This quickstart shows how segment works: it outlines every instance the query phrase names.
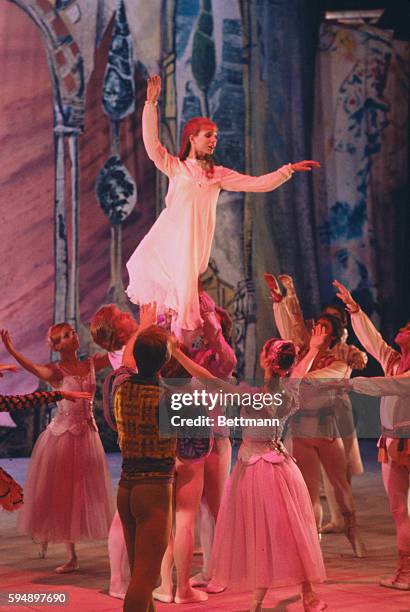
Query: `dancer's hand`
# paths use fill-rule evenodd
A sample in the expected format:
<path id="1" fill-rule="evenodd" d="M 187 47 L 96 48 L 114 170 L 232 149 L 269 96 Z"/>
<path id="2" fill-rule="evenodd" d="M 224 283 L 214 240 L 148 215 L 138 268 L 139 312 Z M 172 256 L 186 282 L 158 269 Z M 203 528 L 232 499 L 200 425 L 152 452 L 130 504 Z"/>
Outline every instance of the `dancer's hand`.
<path id="1" fill-rule="evenodd" d="M 14 365 L 4 364 L 0 364 L 0 377 L 3 377 L 3 372 L 10 372 L 14 373 L 18 371 L 19 370 L 18 366 Z"/>
<path id="2" fill-rule="evenodd" d="M 292 164 L 291 165 L 291 169 L 296 172 L 299 172 L 310 171 L 314 168 L 320 168 L 320 163 L 316 161 L 312 160 L 305 160 Z"/>
<path id="3" fill-rule="evenodd" d="M 360 309 L 359 305 L 356 303 L 351 294 L 346 287 L 336 280 L 334 280 L 332 284 L 337 290 L 336 296 L 342 301 L 343 301 L 348 311 L 352 314 L 356 312 Z"/>
<path id="4" fill-rule="evenodd" d="M 156 103 L 159 97 L 161 90 L 161 78 L 158 74 L 148 78 L 147 83 L 147 102 Z"/>
<path id="5" fill-rule="evenodd" d="M 157 305 L 155 301 L 150 303 L 144 304 L 140 307 L 140 322 L 138 330 L 138 333 L 144 329 L 152 325 L 157 325 Z"/>
<path id="6" fill-rule="evenodd" d="M 15 349 L 11 339 L 8 331 L 4 329 L 0 329 L 0 335 L 4 345 L 7 351 L 12 355 Z"/>
<path id="7" fill-rule="evenodd" d="M 281 290 L 277 281 L 274 275 L 265 272 L 264 275 L 264 279 L 267 284 L 272 298 L 274 302 L 278 302 L 282 301 L 283 297 Z"/>
<path id="8" fill-rule="evenodd" d="M 328 338 L 328 333 L 325 326 L 318 324 L 313 328 L 311 336 L 309 347 L 314 350 L 320 350 L 325 344 Z"/>
<path id="9" fill-rule="evenodd" d="M 84 399 L 90 401 L 92 400 L 93 394 L 89 392 L 81 391 L 71 391 L 61 390 L 61 394 L 63 398 L 69 401 L 75 401 L 78 399 Z"/>

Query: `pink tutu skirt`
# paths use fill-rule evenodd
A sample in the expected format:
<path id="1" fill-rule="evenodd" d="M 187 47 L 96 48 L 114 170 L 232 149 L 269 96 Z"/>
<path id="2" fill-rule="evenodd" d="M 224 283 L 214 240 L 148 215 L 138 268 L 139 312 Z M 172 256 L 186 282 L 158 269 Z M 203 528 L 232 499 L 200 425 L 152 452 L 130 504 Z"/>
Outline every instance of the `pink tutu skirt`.
<path id="1" fill-rule="evenodd" d="M 37 541 L 62 542 L 76 542 L 86 539 L 100 539 L 106 537 L 114 514 L 115 508 L 112 483 L 103 447 L 98 432 L 88 427 L 79 436 L 67 431 L 59 435 L 53 434 L 49 426 L 39 437 L 33 450 L 24 491 L 25 503 L 18 516 L 17 527 L 19 532 L 30 535 Z"/>
<path id="2" fill-rule="evenodd" d="M 273 588 L 300 584 L 305 581 L 320 582 L 325 579 L 325 571 L 311 502 L 308 491 L 300 471 L 293 460 L 289 456 L 277 453 L 270 453 L 247 463 L 238 460 L 225 489 L 217 521 L 212 556 L 212 576 L 221 584 L 239 591 L 246 591 L 258 588 Z"/>

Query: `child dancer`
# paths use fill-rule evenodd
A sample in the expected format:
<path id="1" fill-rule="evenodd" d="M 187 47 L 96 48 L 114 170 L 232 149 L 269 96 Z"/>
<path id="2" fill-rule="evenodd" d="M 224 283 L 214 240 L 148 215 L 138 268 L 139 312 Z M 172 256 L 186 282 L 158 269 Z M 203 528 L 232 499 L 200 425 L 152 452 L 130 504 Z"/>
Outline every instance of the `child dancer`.
<path id="1" fill-rule="evenodd" d="M 247 176 L 221 166 L 215 166 L 212 156 L 217 142 L 217 127 L 209 118 L 201 117 L 190 120 L 183 130 L 179 157 L 171 156 L 158 140 L 157 114 L 156 107 L 161 89 L 161 78 L 157 75 L 148 79 L 147 98 L 143 114 L 143 138 L 147 154 L 161 172 L 165 173 L 170 180 L 166 201 L 166 206 L 149 232 L 139 245 L 127 264 L 130 281 L 126 292 L 133 303 L 142 304 L 156 300 L 160 315 L 172 310 L 175 314 L 173 329 L 181 337 L 185 333 L 188 341 L 202 325 L 199 305 L 197 284 L 199 276 L 207 269 L 216 220 L 216 205 L 220 190 L 262 192 L 272 191 L 288 180 L 296 171 L 308 171 L 320 165 L 315 161 L 307 161 L 285 165 L 275 172 L 257 177 Z"/>
<path id="2" fill-rule="evenodd" d="M 30 535 L 41 543 L 41 556 L 45 555 L 48 542 L 66 542 L 68 561 L 55 569 L 57 573 L 73 572 L 79 568 L 74 542 L 84 539 L 100 539 L 106 537 L 114 511 L 112 485 L 104 451 L 95 422 L 90 401 L 82 399 L 70 403 L 63 399 L 58 404 L 58 409 L 52 421 L 36 442 L 32 455 L 25 487 L 26 502 L 18 518 L 17 527 L 20 532 Z M 76 354 L 79 347 L 78 335 L 68 323 L 61 323 L 50 328 L 47 335 L 48 341 L 53 350 L 61 354 L 60 362 L 46 365 L 37 365 L 16 350 L 7 331 L 3 330 L 1 336 L 6 349 L 27 371 L 48 382 L 57 389 L 65 391 L 80 391 L 95 394 L 95 371 L 108 365 L 107 356 L 95 355 L 84 362 L 79 361 Z"/>
<path id="3" fill-rule="evenodd" d="M 315 612 L 323 610 L 327 607 L 312 590 L 311 582 L 318 582 L 324 580 L 325 574 L 310 497 L 302 476 L 294 461 L 287 453 L 280 441 L 282 427 L 244 428 L 243 439 L 237 462 L 224 493 L 216 527 L 213 551 L 213 575 L 220 584 L 240 590 L 253 590 L 252 612 L 260 612 L 268 588 L 302 584 L 304 611 Z M 279 378 L 287 374 L 294 363 L 295 349 L 292 342 L 271 339 L 263 347 L 260 358 L 260 362 L 265 374 L 264 385 L 261 389 L 240 388 L 241 391 L 271 393 L 280 392 Z M 238 394 L 238 388 L 214 377 L 187 357 L 174 344 L 172 353 L 192 375 L 220 390 Z M 272 406 L 267 406 L 256 412 L 250 408 L 241 408 L 241 417 L 282 417 L 291 410 L 289 400 L 284 399 L 284 403 L 276 413 Z M 320 345 L 324 341 L 319 328 L 312 341 Z"/>

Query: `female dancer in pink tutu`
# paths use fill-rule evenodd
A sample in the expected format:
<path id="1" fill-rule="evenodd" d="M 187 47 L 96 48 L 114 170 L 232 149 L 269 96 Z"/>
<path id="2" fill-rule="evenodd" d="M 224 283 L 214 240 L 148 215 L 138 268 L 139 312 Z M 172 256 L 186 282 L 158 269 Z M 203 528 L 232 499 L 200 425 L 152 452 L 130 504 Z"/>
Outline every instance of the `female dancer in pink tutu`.
<path id="1" fill-rule="evenodd" d="M 78 399 L 86 399 L 91 400 L 91 394 L 84 392 L 74 392 L 54 391 L 50 392 L 38 391 L 29 394 L 21 395 L 0 395 L 0 414 L 6 414 L 10 411 L 14 411 L 46 405 L 65 399 L 70 401 L 74 401 Z M 22 488 L 5 470 L 0 467 L 0 508 L 11 512 L 19 509 L 23 503 L 23 492 Z M 8 371 L 13 372 L 17 371 L 17 366 L 12 365 L 0 364 L 0 377 L 3 377 L 3 372 Z"/>
<path id="2" fill-rule="evenodd" d="M 257 177 L 245 175 L 220 166 L 215 166 L 212 156 L 217 143 L 217 126 L 209 118 L 199 117 L 190 120 L 184 128 L 178 157 L 171 156 L 160 143 L 158 137 L 158 121 L 156 107 L 161 88 L 161 78 L 157 75 L 147 80 L 147 99 L 143 114 L 143 139 L 147 154 L 161 172 L 169 177 L 169 187 L 165 202 L 166 206 L 151 229 L 139 245 L 127 264 L 130 279 L 127 293 L 132 302 L 140 304 L 156 301 L 159 315 L 170 311 L 174 312 L 173 329 L 177 335 L 188 343 L 202 326 L 197 285 L 199 276 L 207 269 L 215 227 L 217 201 L 221 189 L 232 191 L 267 192 L 275 189 L 284 183 L 297 171 L 308 171 L 320 164 L 314 161 L 304 161 L 283 166 L 277 171 Z"/>
<path id="3" fill-rule="evenodd" d="M 91 402 L 85 398 L 72 402 L 64 399 L 58 403 L 58 409 L 51 423 L 39 437 L 33 450 L 25 486 L 25 503 L 18 517 L 17 527 L 20 532 L 28 534 L 41 543 L 40 556 L 45 556 L 48 542 L 65 542 L 69 556 L 66 563 L 56 568 L 56 573 L 69 573 L 79 568 L 74 542 L 85 539 L 100 539 L 106 537 L 114 512 L 114 501 L 111 480 L 104 452 L 93 415 Z M 79 342 L 76 331 L 66 322 L 50 327 L 47 337 L 51 348 L 62 355 L 60 361 L 52 364 L 42 365 L 35 364 L 15 349 L 7 331 L 2 331 L 1 336 L 6 349 L 26 370 L 62 391 L 80 391 L 95 394 L 95 371 L 108 366 L 108 357 L 104 355 L 94 355 L 86 361 L 80 362 L 77 357 Z"/>
<path id="4" fill-rule="evenodd" d="M 327 607 L 313 591 L 310 583 L 324 581 L 325 573 L 312 506 L 306 485 L 298 468 L 280 441 L 284 420 L 292 411 L 292 401 L 284 396 L 283 405 L 278 408 L 266 405 L 260 410 L 242 407 L 241 416 L 248 418 L 282 418 L 281 426 L 243 427 L 243 440 L 236 465 L 225 489 L 216 527 L 213 551 L 212 572 L 214 578 L 222 585 L 241 591 L 254 591 L 250 612 L 260 612 L 268 589 L 301 584 L 305 612 L 319 612 Z M 174 345 L 173 355 L 193 375 L 219 390 L 234 393 L 243 392 L 258 395 L 259 401 L 262 394 L 283 392 L 279 380 L 288 373 L 295 359 L 295 348 L 292 342 L 272 339 L 263 346 L 260 358 L 260 364 L 264 371 L 264 386 L 259 389 L 232 386 L 215 377 L 188 358 Z M 311 346 L 322 346 L 324 335 L 321 329 L 317 328 L 312 336 Z M 301 378 L 304 372 L 298 367 L 295 376 Z"/>

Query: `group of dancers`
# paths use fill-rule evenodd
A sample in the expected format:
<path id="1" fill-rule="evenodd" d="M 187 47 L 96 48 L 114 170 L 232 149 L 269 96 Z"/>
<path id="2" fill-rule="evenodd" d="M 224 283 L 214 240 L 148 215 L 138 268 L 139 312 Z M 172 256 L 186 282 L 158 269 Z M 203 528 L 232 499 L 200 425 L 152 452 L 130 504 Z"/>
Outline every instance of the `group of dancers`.
<path id="1" fill-rule="evenodd" d="M 68 560 L 55 569 L 60 574 L 79 570 L 75 542 L 108 536 L 111 571 L 110 595 L 123 598 L 125 612 L 152 612 L 156 601 L 181 604 L 206 601 L 209 595 L 231 589 L 251 592 L 250 612 L 260 612 L 268 588 L 300 585 L 305 612 L 317 612 L 327 607 L 311 586 L 326 579 L 320 544 L 320 533 L 344 532 L 357 558 L 367 554 L 358 528 L 350 478 L 363 470 L 348 391 L 383 396 L 381 414 L 383 434 L 378 444 L 383 477 L 397 531 L 398 567 L 393 577 L 381 581 L 382 586 L 410 590 L 410 520 L 408 508 L 410 457 L 408 402 L 410 369 L 410 322 L 395 337 L 399 352 L 388 346 L 344 286 L 335 281 L 339 303 L 324 307 L 312 329 L 307 329 L 291 277 L 265 274 L 280 338 L 270 338 L 264 345 L 259 358 L 264 377 L 262 388 L 233 384 L 236 359 L 229 342 L 231 323 L 227 312 L 217 307 L 198 280 L 207 267 L 215 228 L 217 199 L 221 189 L 240 191 L 271 191 L 290 179 L 294 173 L 320 167 L 314 160 L 288 164 L 276 171 L 256 178 L 215 165 L 212 157 L 217 141 L 217 126 L 207 118 L 193 118 L 184 128 L 178 157 L 173 156 L 159 143 L 156 106 L 162 86 L 158 75 L 148 79 L 147 98 L 143 114 L 143 139 L 148 156 L 169 179 L 166 207 L 127 263 L 130 280 L 127 294 L 140 308 L 140 323 L 114 305 L 103 306 L 92 318 L 90 328 L 94 341 L 105 350 L 81 362 L 76 355 L 80 344 L 75 330 L 65 322 L 51 327 L 46 338 L 51 348 L 60 354 L 60 361 L 45 365 L 35 364 L 16 349 L 7 331 L 0 332 L 5 348 L 21 366 L 56 389 L 52 392 L 0 399 L 1 410 L 14 410 L 40 402 L 58 400 L 56 414 L 33 448 L 22 504 L 21 488 L 4 472 L 0 474 L 0 500 L 6 509 L 19 508 L 17 528 L 38 541 L 40 557 L 46 555 L 48 541 L 66 544 Z M 173 391 L 186 392 L 198 387 L 235 393 L 281 392 L 282 406 L 264 406 L 257 416 L 278 417 L 280 425 L 243 428 L 238 457 L 231 473 L 231 444 L 229 427 L 215 427 L 202 439 L 178 438 L 162 435 L 158 424 L 161 400 Z M 115 513 L 111 480 L 92 410 L 96 371 L 111 366 L 113 370 L 104 387 L 104 412 L 110 425 L 117 430 L 123 460 Z M 350 379 L 352 371 L 365 368 L 367 354 L 346 342 L 347 316 L 363 348 L 381 362 L 385 377 Z M 199 525 L 203 562 L 202 571 L 191 577 L 196 520 Z M 331 513 L 330 522 L 323 526 L 320 490 L 322 475 Z M 253 409 L 243 405 L 240 414 L 247 417 Z M 177 582 L 173 585 L 173 566 Z"/>

